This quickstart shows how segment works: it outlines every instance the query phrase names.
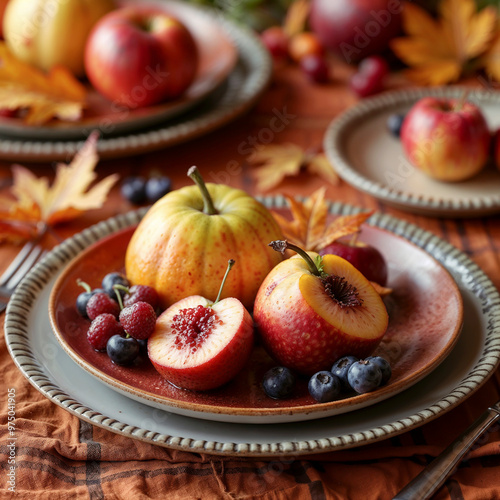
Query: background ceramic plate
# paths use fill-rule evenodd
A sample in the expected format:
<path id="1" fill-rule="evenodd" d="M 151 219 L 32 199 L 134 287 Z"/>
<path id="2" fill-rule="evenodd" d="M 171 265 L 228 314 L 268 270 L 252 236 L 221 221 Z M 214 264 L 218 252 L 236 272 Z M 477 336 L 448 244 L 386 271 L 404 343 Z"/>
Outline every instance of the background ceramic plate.
<path id="1" fill-rule="evenodd" d="M 371 393 L 348 397 L 329 403 L 319 404 L 308 394 L 306 378 L 299 379 L 294 397 L 280 401 L 267 398 L 260 385 L 265 371 L 276 365 L 260 346 L 255 348 L 248 363 L 233 381 L 221 388 L 205 392 L 186 391 L 173 387 L 159 375 L 145 356 L 140 358 L 134 367 L 120 367 L 111 362 L 106 353 L 96 352 L 87 341 L 86 332 L 90 323 L 79 315 L 75 308 L 76 298 L 83 290 L 76 283 L 79 278 L 84 280 L 93 288 L 99 287 L 102 279 L 108 272 L 124 272 L 125 251 L 135 226 L 106 236 L 71 261 L 54 286 L 49 305 L 50 320 L 57 338 L 70 356 L 87 371 L 112 388 L 134 399 L 157 408 L 188 416 L 212 420 L 242 423 L 276 423 L 310 420 L 343 413 L 366 407 L 388 398 L 411 386 L 430 372 L 449 354 L 460 333 L 463 317 L 463 306 L 459 290 L 448 272 L 435 260 L 422 250 L 400 237 L 375 227 L 364 227 L 360 238 L 380 250 L 389 263 L 389 285 L 395 292 L 385 299 L 389 314 L 389 328 L 376 352 L 390 361 L 393 373 L 389 384 Z"/>
<path id="2" fill-rule="evenodd" d="M 500 212 L 500 173 L 492 164 L 471 180 L 455 183 L 446 183 L 433 180 L 413 167 L 406 159 L 399 139 L 391 135 L 386 126 L 387 118 L 394 113 L 404 114 L 421 98 L 428 96 L 459 98 L 465 89 L 458 87 L 445 87 L 387 92 L 361 102 L 341 115 L 330 124 L 324 139 L 324 147 L 328 157 L 338 174 L 351 185 L 396 208 L 424 215 L 450 217 L 481 216 Z M 467 99 L 481 107 L 491 131 L 500 127 L 500 93 L 491 91 L 466 89 L 470 92 Z"/>
<path id="3" fill-rule="evenodd" d="M 133 400 L 104 385 L 76 364 L 64 351 L 52 333 L 47 312 L 50 292 L 61 271 L 73 256 L 68 243 L 61 244 L 33 269 L 17 290 L 9 303 L 5 323 L 6 342 L 13 360 L 29 382 L 50 400 L 85 421 L 116 433 L 153 444 L 196 452 L 230 455 L 279 457 L 310 454 L 349 448 L 389 438 L 419 426 L 449 411 L 479 389 L 497 367 L 500 359 L 500 297 L 494 285 L 469 257 L 445 241 L 416 226 L 390 216 L 377 214 L 370 221 L 414 243 L 439 261 L 452 275 L 459 287 L 464 303 L 464 328 L 455 346 L 444 362 L 416 385 L 389 399 L 365 409 L 314 421 L 274 425 L 234 424 L 199 420 L 156 409 Z M 113 218 L 88 229 L 76 236 L 74 241 L 82 250 L 100 239 L 103 233 L 115 232 L 137 222 L 137 215 L 133 213 Z M 333 214 L 355 213 L 360 209 L 335 203 L 331 208 Z M 266 198 L 266 202 L 273 206 L 285 206 L 283 198 Z"/>
<path id="4" fill-rule="evenodd" d="M 15 118 L 0 118 L 0 134 L 5 136 L 29 139 L 81 139 L 87 136 L 90 130 L 98 128 L 103 136 L 119 135 L 161 123 L 193 107 L 218 87 L 228 76 L 235 66 L 238 57 L 237 50 L 230 35 L 216 16 L 206 9 L 200 9 L 192 5 L 173 1 L 158 1 L 148 0 L 147 4 L 157 7 L 175 16 L 187 26 L 195 39 L 198 48 L 200 60 L 198 70 L 194 81 L 181 98 L 149 107 L 133 108 L 111 102 L 90 87 L 88 97 L 88 106 L 84 111 L 83 118 L 77 122 L 65 122 L 54 120 L 42 126 L 30 126 Z M 129 0 L 121 4 L 130 5 L 141 3 L 136 0 Z"/>
<path id="5" fill-rule="evenodd" d="M 184 8 L 195 9 L 202 11 L 196 18 L 205 19 L 207 23 L 215 23 L 220 29 L 219 36 L 225 35 L 237 52 L 238 60 L 226 79 L 213 90 L 192 109 L 183 111 L 179 116 L 161 119 L 160 123 L 146 127 L 132 120 L 122 125 L 129 127 L 129 131 L 116 136 L 116 128 L 112 129 L 113 135 L 101 138 L 98 143 L 99 156 L 104 159 L 138 154 L 160 149 L 198 137 L 222 126 L 249 110 L 264 90 L 270 79 L 272 67 L 270 56 L 254 33 L 216 14 L 207 14 L 208 10 L 185 5 Z M 92 127 L 88 126 L 76 139 L 66 141 L 57 134 L 51 136 L 51 140 L 42 140 L 31 137 L 15 138 L 0 135 L 0 159 L 13 161 L 44 162 L 58 160 L 69 161 L 82 145 Z M 104 131 L 108 124 L 104 123 L 96 127 Z"/>

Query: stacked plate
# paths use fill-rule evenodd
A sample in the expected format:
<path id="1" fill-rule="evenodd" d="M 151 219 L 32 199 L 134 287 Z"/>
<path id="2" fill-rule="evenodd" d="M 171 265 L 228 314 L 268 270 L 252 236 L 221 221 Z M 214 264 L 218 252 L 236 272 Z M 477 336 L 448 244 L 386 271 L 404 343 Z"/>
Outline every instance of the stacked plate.
<path id="1" fill-rule="evenodd" d="M 380 249 L 389 263 L 389 285 L 394 290 L 386 300 L 390 319 L 389 329 L 378 351 L 391 360 L 393 376 L 387 385 L 373 393 L 348 397 L 336 402 L 319 404 L 308 395 L 303 382 L 292 399 L 279 402 L 266 397 L 260 385 L 261 373 L 274 362 L 257 346 L 251 363 L 226 387 L 207 393 L 183 391 L 172 387 L 154 371 L 146 357 L 139 366 L 126 368 L 113 365 L 104 353 L 96 353 L 88 345 L 85 334 L 88 323 L 76 314 L 75 299 L 80 291 L 74 281 L 82 274 L 95 287 L 106 273 L 122 269 L 126 244 L 143 211 L 116 216 L 90 228 L 59 245 L 27 276 L 10 301 L 5 324 L 6 340 L 11 356 L 26 378 L 46 397 L 80 418 L 122 435 L 160 445 L 199 452 L 248 456 L 265 456 L 316 453 L 353 447 L 391 437 L 427 422 L 455 407 L 478 389 L 496 369 L 500 359 L 500 297 L 492 282 L 466 255 L 443 240 L 415 226 L 389 216 L 375 214 L 360 235 L 364 241 Z M 272 210 L 287 211 L 283 197 L 266 197 L 261 201 Z M 332 215 L 354 213 L 358 209 L 336 203 L 329 208 Z"/>
<path id="2" fill-rule="evenodd" d="M 82 120 L 74 123 L 53 121 L 43 126 L 28 126 L 17 118 L 0 118 L 0 159 L 39 162 L 70 159 L 93 129 L 101 133 L 98 149 L 101 158 L 117 157 L 146 152 L 170 146 L 199 136 L 222 126 L 248 110 L 256 101 L 270 80 L 272 65 L 268 54 L 254 33 L 226 19 L 215 10 L 202 8 L 181 2 L 157 0 L 150 2 L 176 16 L 188 27 L 195 38 L 199 47 L 200 63 L 195 81 L 181 99 L 145 108 L 128 108 L 106 100 L 93 89 L 89 89 L 88 104 Z M 126 4 L 140 3 L 139 0 L 126 0 Z"/>

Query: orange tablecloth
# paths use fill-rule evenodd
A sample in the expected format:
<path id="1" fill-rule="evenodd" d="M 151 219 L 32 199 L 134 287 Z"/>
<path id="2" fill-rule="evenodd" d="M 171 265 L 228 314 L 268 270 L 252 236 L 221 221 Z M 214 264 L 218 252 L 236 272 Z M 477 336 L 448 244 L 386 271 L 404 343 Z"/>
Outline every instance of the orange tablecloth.
<path id="1" fill-rule="evenodd" d="M 0 361 L 2 384 L 0 411 L 1 498 L 9 498 L 9 437 L 7 429 L 7 388 L 14 388 L 16 393 L 16 498 L 52 499 L 63 498 L 120 498 L 217 499 L 222 498 L 301 499 L 389 499 L 492 403 L 499 399 L 499 377 L 496 373 L 480 390 L 454 410 L 421 427 L 388 440 L 355 449 L 313 456 L 258 459 L 222 457 L 172 450 L 122 437 L 82 421 L 44 398 L 18 371 L 8 355 L 3 334 L 0 340 Z M 275 143 L 291 141 L 306 147 L 320 146 L 325 128 L 333 117 L 357 101 L 344 84 L 349 70 L 339 67 L 334 83 L 322 86 L 310 85 L 296 68 L 283 68 L 276 75 L 274 81 L 251 113 L 220 130 L 187 144 L 137 157 L 101 162 L 98 169 L 101 176 L 117 171 L 123 176 L 159 170 L 172 176 L 175 189 L 191 182 L 184 176 L 189 166 L 197 164 L 207 180 L 229 183 L 256 194 L 252 171 L 241 152 L 277 113 L 287 113 L 290 122 L 272 138 Z M 337 187 L 328 187 L 328 199 L 375 209 L 414 223 L 451 242 L 475 260 L 496 285 L 500 285 L 500 226 L 498 217 L 469 220 L 439 220 L 396 211 L 342 183 Z M 495 427 L 478 445 L 436 495 L 436 499 L 500 499 L 500 431 Z M 100 220 L 132 209 L 115 188 L 103 210 L 89 213 L 74 223 L 56 229 L 61 239 Z M 324 182 L 304 174 L 285 182 L 272 192 L 309 195 Z M 5 268 L 17 249 L 4 244 L 0 249 L 0 272 Z M 53 168 L 49 165 L 31 166 L 38 174 L 53 175 Z M 6 163 L 0 166 L 0 179 L 11 175 Z M 3 332 L 4 314 L 0 319 Z"/>

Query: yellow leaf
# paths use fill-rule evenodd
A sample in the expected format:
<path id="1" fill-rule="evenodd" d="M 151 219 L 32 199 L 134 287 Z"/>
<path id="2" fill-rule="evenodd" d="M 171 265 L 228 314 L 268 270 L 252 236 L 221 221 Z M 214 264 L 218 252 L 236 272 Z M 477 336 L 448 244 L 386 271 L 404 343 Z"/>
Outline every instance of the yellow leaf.
<path id="1" fill-rule="evenodd" d="M 317 175 L 330 184 L 335 185 L 339 185 L 340 179 L 336 172 L 324 153 L 320 153 L 312 158 L 308 163 L 307 168 L 308 172 Z"/>
<path id="2" fill-rule="evenodd" d="M 497 17 L 496 9 L 488 6 L 477 13 L 474 0 L 442 0 L 439 6 L 439 19 L 434 19 L 421 8 L 409 2 L 405 3 L 403 11 L 403 27 L 408 36 L 393 39 L 390 46 L 397 56 L 411 68 L 406 74 L 411 79 L 422 85 L 439 85 L 457 81 L 462 74 L 464 66 L 472 59 L 476 58 L 485 53 L 490 46 L 494 34 Z"/>
<path id="3" fill-rule="evenodd" d="M 93 132 L 69 165 L 58 164 L 54 181 L 50 186 L 47 178 L 38 178 L 31 171 L 20 165 L 13 166 L 13 185 L 11 189 L 12 198 L 4 196 L 0 198 L 0 214 L 2 221 L 13 228 L 21 222 L 36 227 L 41 223 L 52 225 L 75 218 L 87 210 L 102 208 L 109 191 L 119 178 L 117 174 L 110 175 L 92 186 L 97 176 L 94 170 L 98 162 L 98 157 L 96 145 L 99 134 Z M 0 240 L 9 239 L 9 232 L 0 227 Z"/>
<path id="4" fill-rule="evenodd" d="M 308 251 L 318 251 L 333 242 L 345 236 L 359 232 L 363 223 L 371 216 L 373 212 L 337 217 L 328 224 L 328 204 L 325 198 L 325 187 L 319 189 L 303 202 L 287 195 L 285 197 L 289 203 L 292 219 L 290 220 L 277 213 L 273 214 L 281 228 L 285 239 Z"/>
<path id="5" fill-rule="evenodd" d="M 295 0 L 289 8 L 288 8 L 283 27 L 284 31 L 288 37 L 291 37 L 303 31 L 304 31 L 306 23 L 309 13 L 310 6 L 308 0 Z"/>
<path id="6" fill-rule="evenodd" d="M 487 52 L 482 56 L 481 61 L 484 67 L 487 74 L 498 82 L 500 82 L 500 25 L 498 25 L 497 34 L 494 39 L 491 45 Z"/>
<path id="7" fill-rule="evenodd" d="M 301 169 L 304 159 L 304 152 L 299 146 L 292 144 L 285 144 L 283 145 L 267 145 L 256 151 L 248 159 L 248 163 L 256 165 L 263 165 L 256 171 L 257 189 L 263 191 L 271 189 L 280 183 L 287 176 L 297 175 Z"/>
<path id="8" fill-rule="evenodd" d="M 277 186 L 283 181 L 285 177 L 297 175 L 301 171 L 302 167 L 306 168 L 308 172 L 320 176 L 326 181 L 334 185 L 338 184 L 339 179 L 325 155 L 321 153 L 316 153 L 312 154 L 303 150 L 300 146 L 290 143 L 275 145 L 270 144 L 263 146 L 248 157 L 247 161 L 252 165 L 260 167 L 255 170 L 255 176 L 257 183 L 257 189 L 261 191 L 267 191 Z"/>
<path id="9" fill-rule="evenodd" d="M 28 125 L 40 125 L 54 118 L 66 121 L 74 121 L 80 119 L 86 100 L 86 89 L 65 67 L 54 67 L 48 74 L 44 73 L 32 66 L 17 59 L 8 49 L 4 42 L 0 42 L 0 109 L 26 109 L 24 120 Z"/>

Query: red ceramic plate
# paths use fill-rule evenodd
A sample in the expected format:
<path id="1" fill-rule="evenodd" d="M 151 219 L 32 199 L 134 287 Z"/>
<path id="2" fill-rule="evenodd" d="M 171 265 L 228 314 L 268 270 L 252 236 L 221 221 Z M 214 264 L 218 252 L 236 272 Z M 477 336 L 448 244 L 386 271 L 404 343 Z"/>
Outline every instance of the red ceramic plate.
<path id="1" fill-rule="evenodd" d="M 371 393 L 353 396 L 329 403 L 318 404 L 308 395 L 306 379 L 299 380 L 297 391 L 291 399 L 280 401 L 272 400 L 265 395 L 260 385 L 263 373 L 275 364 L 260 346 L 256 346 L 248 364 L 234 380 L 222 388 L 204 393 L 187 391 L 173 387 L 158 374 L 146 357 L 140 358 L 134 366 L 125 368 L 113 364 L 105 353 L 95 352 L 85 338 L 89 322 L 78 315 L 75 306 L 76 297 L 83 290 L 75 283 L 79 277 L 94 287 L 99 286 L 103 276 L 108 272 L 124 270 L 124 254 L 134 228 L 128 228 L 104 238 L 88 248 L 70 262 L 57 281 L 51 293 L 49 308 L 50 319 L 56 337 L 68 354 L 85 370 L 112 388 L 140 402 L 175 413 L 212 420 L 243 423 L 265 423 L 299 421 L 324 417 L 356 410 L 386 399 L 406 389 L 427 375 L 446 358 L 458 338 L 462 327 L 463 307 L 461 295 L 452 277 L 437 261 L 420 248 L 400 237 L 376 227 L 365 226 L 360 239 L 377 247 L 386 257 L 390 265 L 389 284 L 394 292 L 385 299 L 390 318 L 388 331 L 376 352 L 390 359 L 393 372 L 392 378 L 387 385 Z"/>
<path id="2" fill-rule="evenodd" d="M 63 122 L 55 120 L 41 126 L 28 126 L 17 118 L 0 118 L 0 133 L 13 137 L 22 137 L 30 139 L 84 139 L 92 129 L 98 129 L 103 136 L 124 134 L 162 123 L 190 109 L 201 101 L 222 84 L 234 68 L 238 58 L 238 52 L 228 31 L 218 20 L 216 15 L 192 5 L 174 1 L 148 0 L 147 4 L 155 6 L 170 13 L 182 21 L 190 30 L 196 40 L 200 56 L 200 62 L 197 74 L 193 83 L 181 98 L 153 106 L 138 108 L 118 106 L 105 98 L 93 89 L 89 87 L 88 102 L 82 119 L 77 122 Z M 136 0 L 124 0 L 122 4 L 144 4 Z"/>

